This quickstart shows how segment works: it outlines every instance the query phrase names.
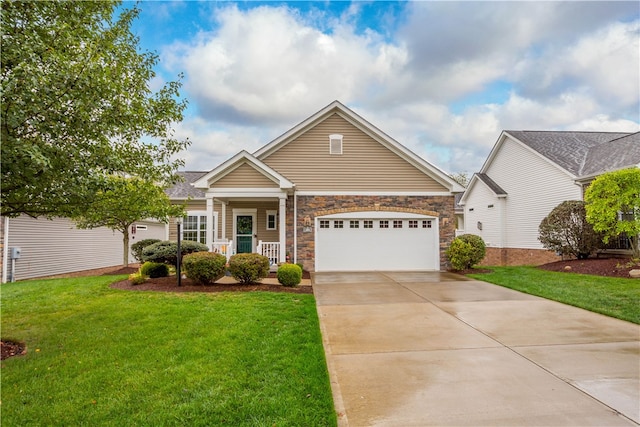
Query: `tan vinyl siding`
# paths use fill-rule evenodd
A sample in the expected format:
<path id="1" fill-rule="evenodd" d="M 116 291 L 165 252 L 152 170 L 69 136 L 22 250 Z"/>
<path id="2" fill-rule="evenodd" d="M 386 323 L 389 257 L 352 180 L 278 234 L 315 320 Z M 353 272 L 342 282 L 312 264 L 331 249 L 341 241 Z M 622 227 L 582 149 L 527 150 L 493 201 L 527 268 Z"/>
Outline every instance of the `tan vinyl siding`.
<path id="1" fill-rule="evenodd" d="M 297 191 L 417 191 L 421 192 L 434 191 L 447 191 L 446 188 L 370 137 L 337 114 L 333 114 L 329 117 L 272 154 L 261 160 L 296 184 Z M 329 134 L 343 134 L 343 150 L 341 155 L 329 155 Z"/>
<path id="2" fill-rule="evenodd" d="M 245 163 L 212 184 L 211 188 L 278 188 L 278 184 L 268 178 L 250 165 Z"/>
<path id="3" fill-rule="evenodd" d="M 278 211 L 279 206 L 277 201 L 272 202 L 264 201 L 257 201 L 255 202 L 231 202 L 226 208 L 226 237 L 230 240 L 235 240 L 235 236 L 233 236 L 233 209 L 257 209 L 256 215 L 257 225 L 257 236 L 256 243 L 260 240 L 267 242 L 275 242 L 279 241 L 279 230 L 266 230 L 266 210 L 273 210 Z"/>
<path id="4" fill-rule="evenodd" d="M 41 219 L 35 219 L 25 216 L 9 219 L 9 230 L 8 247 L 20 247 L 22 251 L 21 258 L 15 262 L 16 272 L 15 279 L 19 280 L 120 265 L 122 264 L 122 234 L 103 227 L 90 230 L 77 229 L 72 221 L 62 218 L 57 218 L 53 220 Z M 11 263 L 9 259 L 8 266 L 9 280 Z"/>

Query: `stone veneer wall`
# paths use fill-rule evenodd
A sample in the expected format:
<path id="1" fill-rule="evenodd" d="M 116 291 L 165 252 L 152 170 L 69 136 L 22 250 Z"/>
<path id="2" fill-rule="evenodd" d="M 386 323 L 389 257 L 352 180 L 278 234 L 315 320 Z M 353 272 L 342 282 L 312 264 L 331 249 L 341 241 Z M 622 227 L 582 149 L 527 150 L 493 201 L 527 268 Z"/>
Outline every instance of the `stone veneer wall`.
<path id="1" fill-rule="evenodd" d="M 539 265 L 562 260 L 562 258 L 553 251 L 538 249 L 506 248 L 486 248 L 486 255 L 480 265 L 487 266 L 495 265 L 500 266 L 533 265 Z"/>
<path id="2" fill-rule="evenodd" d="M 304 269 L 308 271 L 315 271 L 315 230 L 313 226 L 315 222 L 315 217 L 342 212 L 369 211 L 412 212 L 435 216 L 439 218 L 440 246 L 440 266 L 443 271 L 450 267 L 444 252 L 454 237 L 455 227 L 454 204 L 454 196 L 297 196 L 297 244 L 298 248 L 297 261 L 303 264 Z M 293 234 L 294 230 L 293 217 L 293 203 L 287 203 L 287 253 L 293 254 Z M 311 232 L 303 232 L 305 217 L 310 219 L 312 225 Z"/>

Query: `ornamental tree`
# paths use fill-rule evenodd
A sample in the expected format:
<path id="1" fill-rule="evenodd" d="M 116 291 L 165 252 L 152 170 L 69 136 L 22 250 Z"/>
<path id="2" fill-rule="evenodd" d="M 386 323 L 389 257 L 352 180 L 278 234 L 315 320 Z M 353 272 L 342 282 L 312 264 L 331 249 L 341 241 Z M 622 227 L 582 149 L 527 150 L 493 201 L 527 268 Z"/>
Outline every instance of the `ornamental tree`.
<path id="1" fill-rule="evenodd" d="M 600 175 L 590 185 L 585 192 L 586 210 L 586 217 L 596 231 L 603 231 L 605 244 L 610 237 L 615 237 L 624 233 L 629 240 L 632 250 L 632 255 L 634 259 L 640 258 L 640 251 L 638 239 L 640 232 L 640 168 L 629 168 Z"/>
<path id="2" fill-rule="evenodd" d="M 157 219 L 166 223 L 170 217 L 179 217 L 184 216 L 184 207 L 179 205 L 172 205 L 168 197 L 162 188 L 148 181 L 137 178 L 126 178 L 119 176 L 111 176 L 108 180 L 108 186 L 98 192 L 85 207 L 83 213 L 75 217 L 76 223 L 79 228 L 94 228 L 104 226 L 123 234 L 123 267 L 128 266 L 129 262 L 128 256 L 129 252 L 129 229 L 137 221 L 149 218 Z"/>
<path id="3" fill-rule="evenodd" d="M 180 141 L 173 137 L 172 124 L 181 120 L 186 101 L 180 99 L 178 82 L 169 82 L 154 92 L 150 87 L 158 57 L 152 52 L 139 52 L 139 41 L 129 28 L 140 11 L 135 7 L 116 13 L 121 2 L 112 0 L 90 1 L 21 1 L 7 0 L 1 2 L 0 29 L 2 33 L 0 82 L 1 86 L 1 215 L 14 216 L 25 214 L 35 217 L 72 216 L 95 194 L 107 185 L 113 172 L 135 176 L 145 180 L 167 184 L 175 182 L 177 169 L 184 162 L 174 160 L 175 155 L 189 145 L 188 140 Z"/>
<path id="4" fill-rule="evenodd" d="M 573 200 L 562 202 L 551 211 L 542 221 L 539 226 L 539 240 L 545 248 L 558 252 L 564 255 L 570 255 L 580 259 L 586 259 L 595 250 L 599 247 L 602 241 L 602 233 L 594 231 L 593 227 L 586 219 L 585 203 L 582 201 Z"/>

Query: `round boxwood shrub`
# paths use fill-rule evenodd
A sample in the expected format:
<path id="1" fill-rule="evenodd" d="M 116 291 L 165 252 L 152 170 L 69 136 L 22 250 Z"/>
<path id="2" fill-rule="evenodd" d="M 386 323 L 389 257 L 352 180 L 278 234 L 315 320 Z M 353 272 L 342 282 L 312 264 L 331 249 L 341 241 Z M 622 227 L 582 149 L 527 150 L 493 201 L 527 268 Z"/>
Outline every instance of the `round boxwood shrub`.
<path id="1" fill-rule="evenodd" d="M 135 259 L 139 262 L 143 262 L 142 255 L 143 250 L 148 246 L 161 241 L 158 239 L 143 239 L 131 245 L 131 251 Z"/>
<path id="2" fill-rule="evenodd" d="M 177 265 L 177 241 L 160 241 L 144 248 L 142 257 L 144 262 L 150 261 L 154 262 L 163 263 L 175 266 Z M 188 254 L 196 252 L 204 252 L 208 251 L 207 245 L 192 241 L 181 241 L 181 256 L 183 257 Z"/>
<path id="3" fill-rule="evenodd" d="M 302 278 L 302 270 L 300 266 L 295 264 L 283 264 L 278 268 L 277 272 L 277 276 L 278 282 L 284 286 L 291 287 L 297 286 L 301 282 Z"/>
<path id="4" fill-rule="evenodd" d="M 463 270 L 471 268 L 478 263 L 484 258 L 486 251 L 486 247 L 484 241 L 480 236 L 469 234 L 464 234 L 454 239 L 449 247 L 446 251 L 446 254 L 452 266 L 455 270 Z"/>
<path id="5" fill-rule="evenodd" d="M 185 256 L 183 259 L 183 266 L 187 278 L 191 279 L 197 283 L 204 285 L 212 283 L 218 280 L 224 276 L 226 269 L 226 264 L 227 260 L 225 256 L 218 253 L 204 252 L 197 252 Z"/>
<path id="6" fill-rule="evenodd" d="M 167 277 L 169 274 L 169 268 L 167 264 L 147 261 L 140 267 L 140 273 L 145 276 L 152 278 Z"/>
<path id="7" fill-rule="evenodd" d="M 268 276 L 269 272 L 269 258 L 255 253 L 244 253 L 231 256 L 229 260 L 229 271 L 232 276 L 242 284 L 247 284 L 256 282 Z"/>

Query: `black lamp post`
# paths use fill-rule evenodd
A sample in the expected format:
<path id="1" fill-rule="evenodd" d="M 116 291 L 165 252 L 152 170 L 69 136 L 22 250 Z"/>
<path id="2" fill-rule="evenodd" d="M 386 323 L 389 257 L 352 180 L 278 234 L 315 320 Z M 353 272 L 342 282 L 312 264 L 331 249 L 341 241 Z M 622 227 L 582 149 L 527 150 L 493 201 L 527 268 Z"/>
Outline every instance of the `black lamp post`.
<path id="1" fill-rule="evenodd" d="M 176 218 L 177 230 L 177 263 L 176 267 L 177 279 L 177 286 L 180 287 L 181 285 L 181 234 L 182 218 Z"/>

